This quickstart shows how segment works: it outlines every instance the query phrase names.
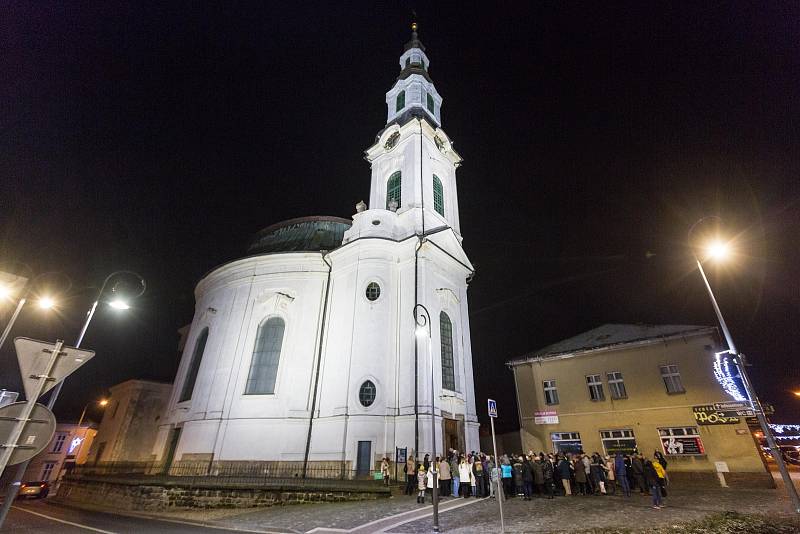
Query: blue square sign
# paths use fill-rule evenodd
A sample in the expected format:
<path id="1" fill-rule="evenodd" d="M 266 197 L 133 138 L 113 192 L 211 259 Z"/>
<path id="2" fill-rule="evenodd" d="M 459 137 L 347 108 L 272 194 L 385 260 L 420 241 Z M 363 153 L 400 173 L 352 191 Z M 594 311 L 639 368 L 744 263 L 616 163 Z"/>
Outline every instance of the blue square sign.
<path id="1" fill-rule="evenodd" d="M 493 417 L 496 418 L 497 416 L 497 405 L 495 400 L 491 399 L 487 399 L 488 407 L 488 413 L 489 417 Z"/>

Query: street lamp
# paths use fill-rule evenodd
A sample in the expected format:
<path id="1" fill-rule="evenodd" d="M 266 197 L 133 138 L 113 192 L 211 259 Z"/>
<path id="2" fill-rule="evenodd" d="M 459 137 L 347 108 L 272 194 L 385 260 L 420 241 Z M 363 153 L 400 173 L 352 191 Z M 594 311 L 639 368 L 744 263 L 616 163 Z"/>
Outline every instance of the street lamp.
<path id="1" fill-rule="evenodd" d="M 439 532 L 438 501 L 438 466 L 436 460 L 436 438 L 435 399 L 435 382 L 434 365 L 431 346 L 431 338 L 432 336 L 430 314 L 424 305 L 417 303 L 413 310 L 413 314 L 416 326 L 415 335 L 420 340 L 427 338 L 427 350 L 430 362 L 431 384 L 430 382 L 431 390 L 430 396 L 431 406 L 431 462 L 430 464 L 432 471 L 433 532 Z"/>
<path id="2" fill-rule="evenodd" d="M 137 298 L 145 292 L 146 286 L 145 280 L 139 274 L 132 271 L 120 270 L 107 275 L 101 286 L 96 298 L 88 312 L 75 344 L 75 348 L 79 348 L 100 302 L 106 299 L 106 290 L 111 280 L 117 278 L 121 278 L 109 289 L 114 298 L 109 302 L 109 306 L 122 310 L 131 307 L 127 304 L 128 300 L 122 297 L 121 277 L 125 276 L 137 279 L 138 290 L 128 298 Z M 0 513 L 0 526 L 1 528 L 13 502 L 16 497 L 20 487 L 21 480 L 31 460 L 19 464 L 13 481 L 9 486 Z M 63 380 L 53 388 L 47 405 L 47 409 L 52 409 L 59 395 L 64 382 Z M 118 306 L 113 306 L 111 302 L 117 302 Z M 124 302 L 125 307 L 121 307 Z"/>
<path id="3" fill-rule="evenodd" d="M 719 221 L 720 217 L 711 216 L 700 219 L 688 230 L 688 243 L 693 253 L 696 264 L 703 280 L 728 346 L 729 351 L 740 373 L 747 397 L 755 413 L 764 436 L 776 461 L 784 483 L 794 506 L 796 513 L 800 514 L 800 497 L 783 460 L 782 453 L 774 438 L 760 401 L 746 371 L 747 364 L 745 355 L 738 352 L 703 268 L 703 264 L 696 254 L 696 248 L 693 243 L 693 232 L 699 224 L 709 219 L 713 218 Z M 730 256 L 730 247 L 728 243 L 720 240 L 714 240 L 706 246 L 707 259 L 723 261 Z"/>
<path id="4" fill-rule="evenodd" d="M 0 298 L 6 299 L 10 299 L 18 292 L 20 296 L 14 311 L 2 334 L 0 334 L 0 348 L 1 350 L 6 340 L 20 313 L 27 302 L 30 295 L 41 279 L 45 277 L 56 275 L 63 277 L 67 280 L 67 288 L 63 291 L 68 291 L 72 284 L 70 279 L 63 273 L 50 271 L 40 274 L 29 280 L 24 277 L 12 275 L 0 272 L 3 278 L 7 279 L 12 278 L 12 282 L 4 282 L 0 281 Z M 39 298 L 37 302 L 39 308 L 43 310 L 47 310 L 51 309 L 55 306 L 56 302 L 52 296 L 48 295 Z M 21 263 L 27 270 L 33 271 L 27 264 Z"/>

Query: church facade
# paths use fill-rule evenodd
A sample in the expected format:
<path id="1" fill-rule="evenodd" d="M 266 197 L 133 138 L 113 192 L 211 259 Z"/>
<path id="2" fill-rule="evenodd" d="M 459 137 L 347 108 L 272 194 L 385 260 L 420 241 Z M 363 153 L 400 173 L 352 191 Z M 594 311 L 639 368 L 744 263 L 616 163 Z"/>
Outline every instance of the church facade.
<path id="1" fill-rule="evenodd" d="M 303 466 L 342 466 L 349 471 L 367 473 L 385 456 L 394 459 L 396 447 L 418 456 L 430 452 L 433 431 L 438 454 L 444 449 L 471 450 L 478 449 L 478 427 L 474 395 L 467 290 L 474 269 L 461 246 L 456 175 L 461 160 L 441 126 L 441 98 L 429 76 L 429 61 L 415 28 L 400 58 L 401 74 L 386 95 L 387 122 L 365 154 L 372 168 L 369 206 L 359 202 L 352 220 L 330 217 L 309 217 L 282 222 L 263 229 L 252 242 L 247 256 L 215 268 L 197 284 L 195 313 L 166 411 L 160 422 L 152 457 L 163 464 L 249 462 L 303 462 Z M 416 337 L 415 305 L 422 303 L 430 317 L 425 337 Z"/>

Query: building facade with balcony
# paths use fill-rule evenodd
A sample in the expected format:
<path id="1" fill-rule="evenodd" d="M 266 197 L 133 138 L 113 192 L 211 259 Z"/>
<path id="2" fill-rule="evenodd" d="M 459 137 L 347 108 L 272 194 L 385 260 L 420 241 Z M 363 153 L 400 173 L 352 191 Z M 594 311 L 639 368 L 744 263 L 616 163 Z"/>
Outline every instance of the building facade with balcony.
<path id="1" fill-rule="evenodd" d="M 686 325 L 646 325 L 608 324 L 508 362 L 514 374 L 520 417 L 521 440 L 525 451 L 585 452 L 606 454 L 638 452 L 652 459 L 654 451 L 662 452 L 668 460 L 668 471 L 672 481 L 691 480 L 698 483 L 772 486 L 774 482 L 759 454 L 742 412 L 742 417 L 731 417 L 730 409 L 737 409 L 715 373 L 715 363 L 719 342 L 716 328 Z"/>

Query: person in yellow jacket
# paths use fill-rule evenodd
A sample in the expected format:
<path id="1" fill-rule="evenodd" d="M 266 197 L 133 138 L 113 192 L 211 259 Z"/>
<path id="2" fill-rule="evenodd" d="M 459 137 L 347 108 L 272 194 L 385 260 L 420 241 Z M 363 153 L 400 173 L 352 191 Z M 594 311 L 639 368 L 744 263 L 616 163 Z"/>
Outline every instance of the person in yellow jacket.
<path id="1" fill-rule="evenodd" d="M 658 477 L 658 483 L 660 487 L 662 497 L 666 497 L 666 472 L 661 464 L 656 460 L 652 462 L 652 463 Z"/>

